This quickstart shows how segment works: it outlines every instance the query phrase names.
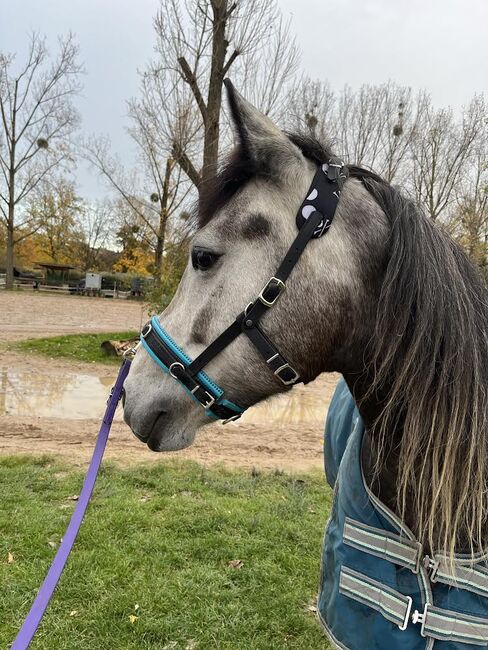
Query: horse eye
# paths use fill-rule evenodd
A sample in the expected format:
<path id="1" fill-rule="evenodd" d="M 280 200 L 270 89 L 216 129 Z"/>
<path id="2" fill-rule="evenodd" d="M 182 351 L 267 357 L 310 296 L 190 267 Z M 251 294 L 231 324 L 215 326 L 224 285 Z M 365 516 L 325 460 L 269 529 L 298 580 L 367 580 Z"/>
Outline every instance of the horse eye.
<path id="1" fill-rule="evenodd" d="M 196 248 L 192 250 L 192 264 L 194 269 L 198 269 L 203 271 L 207 270 L 213 266 L 220 256 L 207 250 Z"/>

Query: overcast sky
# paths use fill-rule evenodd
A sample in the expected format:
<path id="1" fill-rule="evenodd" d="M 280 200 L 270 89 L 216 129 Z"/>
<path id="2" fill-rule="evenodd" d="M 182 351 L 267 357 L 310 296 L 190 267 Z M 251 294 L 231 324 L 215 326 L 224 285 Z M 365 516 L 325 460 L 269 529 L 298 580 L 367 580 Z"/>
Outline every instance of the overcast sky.
<path id="1" fill-rule="evenodd" d="M 278 0 L 285 16 L 290 16 L 302 53 L 301 67 L 310 76 L 329 80 L 335 90 L 347 83 L 355 88 L 364 83 L 380 83 L 391 79 L 400 84 L 429 90 L 436 105 L 451 106 L 457 110 L 477 92 L 488 92 L 488 0 L 314 0 Z M 133 159 L 133 150 L 124 128 L 127 123 L 125 101 L 138 93 L 137 68 L 141 69 L 152 56 L 154 40 L 152 20 L 158 6 L 157 0 L 0 0 L 0 51 L 18 52 L 20 57 L 25 56 L 28 31 L 34 29 L 46 35 L 54 51 L 57 35 L 72 30 L 77 36 L 86 70 L 83 95 L 77 103 L 82 114 L 84 132 L 109 133 L 115 149 L 128 165 Z M 78 175 L 78 190 L 87 197 L 103 196 L 105 187 L 85 170 L 80 168 Z"/>

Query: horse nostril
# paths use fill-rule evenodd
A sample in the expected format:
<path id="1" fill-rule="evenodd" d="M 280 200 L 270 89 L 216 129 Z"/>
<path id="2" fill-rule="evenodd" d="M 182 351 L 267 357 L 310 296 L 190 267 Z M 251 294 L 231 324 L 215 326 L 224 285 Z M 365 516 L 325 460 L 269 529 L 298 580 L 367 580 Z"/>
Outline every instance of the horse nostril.
<path id="1" fill-rule="evenodd" d="M 121 394 L 121 401 L 123 408 L 125 405 L 126 397 L 126 393 L 124 388 L 123 387 Z"/>
<path id="2" fill-rule="evenodd" d="M 161 410 L 156 415 L 150 428 L 151 433 L 154 429 L 155 429 L 159 421 L 164 418 L 167 414 L 167 411 Z"/>

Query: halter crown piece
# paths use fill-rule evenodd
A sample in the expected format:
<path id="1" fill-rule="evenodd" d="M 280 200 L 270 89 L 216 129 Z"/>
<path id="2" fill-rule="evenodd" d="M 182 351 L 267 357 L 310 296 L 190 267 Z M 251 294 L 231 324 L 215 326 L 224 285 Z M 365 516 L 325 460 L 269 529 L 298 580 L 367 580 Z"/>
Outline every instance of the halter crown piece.
<path id="1" fill-rule="evenodd" d="M 142 328 L 140 342 L 151 357 L 162 369 L 180 383 L 194 400 L 202 406 L 209 417 L 227 422 L 238 419 L 245 409 L 224 398 L 224 391 L 202 370 L 208 363 L 241 334 L 245 335 L 257 349 L 269 368 L 285 386 L 291 386 L 299 380 L 299 374 L 287 361 L 258 325 L 261 317 L 274 306 L 286 287 L 286 281 L 310 240 L 324 235 L 331 226 L 344 184 L 348 177 L 348 171 L 343 162 L 335 157 L 318 167 L 306 197 L 299 209 L 296 218 L 298 233 L 274 276 L 270 278 L 254 302 L 250 303 L 228 328 L 223 331 L 194 361 L 182 350 L 163 327 L 155 316 Z"/>

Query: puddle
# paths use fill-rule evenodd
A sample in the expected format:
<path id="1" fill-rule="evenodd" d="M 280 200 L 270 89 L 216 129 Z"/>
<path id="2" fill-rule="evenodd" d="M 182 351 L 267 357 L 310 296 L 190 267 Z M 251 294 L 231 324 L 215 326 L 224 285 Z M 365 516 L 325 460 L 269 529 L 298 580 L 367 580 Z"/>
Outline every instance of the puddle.
<path id="1" fill-rule="evenodd" d="M 74 419 L 100 418 L 103 414 L 108 396 L 115 378 L 73 373 L 44 375 L 31 372 L 19 372 L 6 368 L 0 368 L 0 414 Z M 324 422 L 326 409 L 323 394 L 298 387 L 287 393 L 274 397 L 247 411 L 241 421 L 251 424 L 314 424 Z M 117 420 L 122 417 L 120 408 L 116 415 Z"/>
<path id="2" fill-rule="evenodd" d="M 0 415 L 7 414 L 11 415 L 48 417 L 70 419 L 100 418 L 104 413 L 106 401 L 113 383 L 113 379 L 109 377 L 100 378 L 92 375 L 70 373 L 46 375 L 29 372 L 18 372 L 4 368 L 0 368 Z"/>

